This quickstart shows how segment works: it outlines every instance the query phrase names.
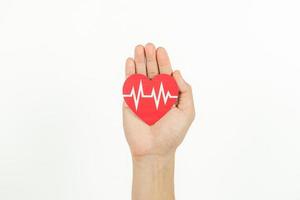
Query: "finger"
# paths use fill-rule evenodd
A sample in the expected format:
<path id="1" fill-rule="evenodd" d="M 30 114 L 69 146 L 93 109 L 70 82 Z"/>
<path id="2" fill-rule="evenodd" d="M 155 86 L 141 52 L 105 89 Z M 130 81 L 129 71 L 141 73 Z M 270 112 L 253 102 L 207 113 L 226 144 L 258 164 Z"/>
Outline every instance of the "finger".
<path id="1" fill-rule="evenodd" d="M 135 63 L 133 58 L 127 58 L 125 66 L 125 77 L 127 78 L 132 75 L 135 74 Z M 124 100 L 123 102 L 123 106 L 124 108 L 128 108 L 128 106 Z"/>
<path id="2" fill-rule="evenodd" d="M 191 112 L 194 108 L 192 91 L 191 87 L 183 78 L 181 74 L 177 69 L 173 74 L 173 76 L 178 86 L 180 92 L 178 104 L 178 108 L 182 110 L 191 110 Z"/>
<path id="3" fill-rule="evenodd" d="M 125 75 L 127 79 L 130 75 L 136 74 L 135 73 L 135 63 L 133 58 L 127 58 L 125 66 Z"/>
<path id="4" fill-rule="evenodd" d="M 180 93 L 185 93 L 189 92 L 190 87 L 188 83 L 184 80 L 179 70 L 177 70 L 173 72 L 173 76 L 178 86 Z"/>
<path id="5" fill-rule="evenodd" d="M 155 76 L 159 73 L 158 66 L 156 58 L 156 51 L 155 46 L 151 43 L 149 43 L 145 45 L 145 49 L 146 61 L 147 74 L 149 78 L 153 78 Z"/>
<path id="6" fill-rule="evenodd" d="M 142 45 L 138 45 L 137 47 L 136 45 L 135 52 L 135 57 L 136 71 L 137 73 L 146 75 L 146 67 L 145 56 L 144 47 Z"/>
<path id="7" fill-rule="evenodd" d="M 172 71 L 170 60 L 168 56 L 167 52 L 163 47 L 159 47 L 157 50 L 157 61 L 159 66 L 159 70 L 161 74 L 167 74 L 171 75 Z"/>

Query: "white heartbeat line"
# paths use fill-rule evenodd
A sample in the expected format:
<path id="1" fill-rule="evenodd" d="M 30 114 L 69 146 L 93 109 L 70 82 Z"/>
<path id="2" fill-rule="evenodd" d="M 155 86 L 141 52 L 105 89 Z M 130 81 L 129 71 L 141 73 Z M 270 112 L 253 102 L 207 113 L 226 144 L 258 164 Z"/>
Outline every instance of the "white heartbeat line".
<path id="1" fill-rule="evenodd" d="M 148 95 L 144 94 L 143 86 L 142 81 L 140 81 L 138 90 L 137 95 L 133 86 L 129 94 L 123 94 L 123 97 L 133 97 L 134 102 L 136 110 L 138 109 L 138 105 L 140 100 L 140 98 L 153 98 L 155 102 L 156 109 L 158 109 L 159 104 L 161 97 L 161 95 L 164 103 L 165 104 L 166 104 L 169 98 L 174 99 L 175 99 L 179 96 L 173 95 L 175 96 L 171 95 L 169 91 L 165 94 L 164 87 L 162 83 L 160 84 L 159 91 L 157 97 L 154 88 L 152 90 L 150 95 Z"/>

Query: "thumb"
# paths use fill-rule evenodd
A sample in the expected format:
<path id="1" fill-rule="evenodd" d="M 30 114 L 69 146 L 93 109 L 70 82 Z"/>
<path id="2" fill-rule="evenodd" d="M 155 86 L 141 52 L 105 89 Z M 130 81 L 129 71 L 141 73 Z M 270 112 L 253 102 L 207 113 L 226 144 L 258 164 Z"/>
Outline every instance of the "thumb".
<path id="1" fill-rule="evenodd" d="M 192 91 L 191 87 L 183 78 L 180 72 L 181 71 L 175 70 L 177 71 L 173 72 L 173 76 L 178 86 L 180 92 L 179 97 L 178 108 L 182 110 L 193 110 L 194 108 Z"/>
<path id="2" fill-rule="evenodd" d="M 188 92 L 190 86 L 189 85 L 183 78 L 179 70 L 177 70 L 173 72 L 173 76 L 179 88 L 179 91 L 182 93 Z"/>

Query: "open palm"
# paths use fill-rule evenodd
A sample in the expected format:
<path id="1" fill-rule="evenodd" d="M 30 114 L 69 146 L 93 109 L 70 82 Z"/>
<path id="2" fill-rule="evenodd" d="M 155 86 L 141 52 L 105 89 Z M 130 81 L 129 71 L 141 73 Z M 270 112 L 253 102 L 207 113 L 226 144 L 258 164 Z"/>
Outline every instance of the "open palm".
<path id="1" fill-rule="evenodd" d="M 169 112 L 153 125 L 149 126 L 135 115 L 125 103 L 123 106 L 123 123 L 125 134 L 133 156 L 158 155 L 164 155 L 175 151 L 177 147 L 182 141 L 195 116 L 195 114 L 191 86 L 184 81 L 179 71 L 173 72 L 168 55 L 165 49 L 161 47 L 156 49 L 154 45 L 150 43 L 144 46 L 140 45 L 136 46 L 134 59 L 129 57 L 126 62 L 126 77 L 136 73 L 143 74 L 149 77 L 150 79 L 159 74 L 165 74 L 172 75 L 177 83 L 180 92 L 178 104 L 172 108 Z"/>

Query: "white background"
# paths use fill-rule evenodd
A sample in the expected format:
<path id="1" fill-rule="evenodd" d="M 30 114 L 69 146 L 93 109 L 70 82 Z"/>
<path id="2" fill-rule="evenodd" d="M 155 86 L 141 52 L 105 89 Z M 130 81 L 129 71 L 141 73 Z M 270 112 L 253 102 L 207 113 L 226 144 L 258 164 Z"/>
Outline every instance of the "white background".
<path id="1" fill-rule="evenodd" d="M 185 140 L 178 150 L 176 161 L 176 195 L 178 200 L 300 200 L 300 41 L 300 6 L 298 0 L 234 0 L 186 1 L 133 0 L 129 1 L 73 0 L 53 0 L 49 1 L 31 0 L 0 0 L 0 200 L 112 200 L 130 199 L 132 169 L 129 150 L 123 134 L 121 115 L 121 91 L 124 75 L 124 62 L 127 56 L 132 56 L 134 46 L 151 41 L 157 45 L 166 47 L 172 60 L 173 68 L 181 70 L 185 78 L 193 87 L 197 116 Z"/>

